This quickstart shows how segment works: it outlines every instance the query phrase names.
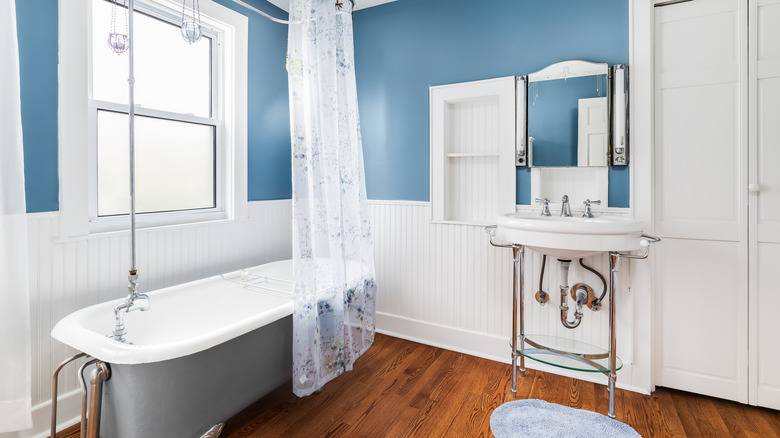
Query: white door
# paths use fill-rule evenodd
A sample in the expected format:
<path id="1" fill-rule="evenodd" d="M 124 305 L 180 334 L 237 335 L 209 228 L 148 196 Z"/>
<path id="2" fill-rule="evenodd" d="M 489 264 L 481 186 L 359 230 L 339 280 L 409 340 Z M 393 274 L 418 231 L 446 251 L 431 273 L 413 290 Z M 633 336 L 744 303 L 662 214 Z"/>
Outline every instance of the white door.
<path id="1" fill-rule="evenodd" d="M 657 253 L 657 291 L 655 308 L 658 340 L 656 347 L 657 384 L 741 402 L 748 402 L 747 171 L 748 84 L 747 71 L 747 5 L 741 0 L 697 0 L 655 8 L 655 219 L 658 232 L 663 239 Z"/>
<path id="2" fill-rule="evenodd" d="M 780 266 L 780 0 L 750 0 L 750 116 L 751 132 L 757 132 L 750 140 L 750 193 L 749 197 L 751 281 L 750 286 L 750 403 L 780 410 L 780 343 L 777 326 L 777 315 L 780 308 L 780 288 L 777 283 Z"/>
<path id="3" fill-rule="evenodd" d="M 578 99 L 578 166 L 607 166 L 607 149 L 609 130 L 607 111 L 607 97 L 595 97 L 597 98 Z"/>

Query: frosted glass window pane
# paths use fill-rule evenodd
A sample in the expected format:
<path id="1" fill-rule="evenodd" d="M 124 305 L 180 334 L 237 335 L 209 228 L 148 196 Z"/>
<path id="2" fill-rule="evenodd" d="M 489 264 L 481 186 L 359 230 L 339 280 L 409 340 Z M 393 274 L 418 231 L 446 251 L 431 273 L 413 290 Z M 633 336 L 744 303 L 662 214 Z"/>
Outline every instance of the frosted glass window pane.
<path id="1" fill-rule="evenodd" d="M 141 213 L 208 208 L 215 208 L 215 184 L 214 127 L 210 126 L 140 116 L 136 116 L 136 212 Z M 128 114 L 105 111 L 98 111 L 98 216 L 129 214 L 129 155 Z"/>
<path id="2" fill-rule="evenodd" d="M 135 101 L 139 106 L 161 110 L 211 118 L 211 39 L 205 36 L 197 43 L 189 44 L 182 38 L 180 28 L 176 25 L 136 12 L 134 16 L 135 60 Z M 93 99 L 128 104 L 128 52 L 118 55 L 108 47 L 112 5 L 106 0 L 93 0 L 92 55 L 93 81 Z M 125 33 L 125 8 L 116 6 L 117 33 Z"/>

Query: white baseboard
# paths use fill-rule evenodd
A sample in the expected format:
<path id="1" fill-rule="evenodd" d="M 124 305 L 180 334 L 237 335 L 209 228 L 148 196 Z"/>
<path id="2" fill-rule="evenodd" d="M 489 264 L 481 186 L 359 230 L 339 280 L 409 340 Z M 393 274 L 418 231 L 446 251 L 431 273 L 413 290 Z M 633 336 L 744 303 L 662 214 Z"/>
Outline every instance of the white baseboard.
<path id="1" fill-rule="evenodd" d="M 491 360 L 509 364 L 511 360 L 511 349 L 509 345 L 510 340 L 493 334 L 466 330 L 454 327 L 412 319 L 382 312 L 376 312 L 376 324 L 377 332 L 391 336 Z M 574 371 L 546 365 L 532 360 L 526 360 L 525 364 L 527 368 L 601 384 L 607 385 L 607 377 L 598 373 L 587 373 Z M 620 381 L 631 382 L 632 364 L 627 362 L 619 372 L 616 384 L 618 388 L 643 394 L 649 394 L 648 390 L 629 384 L 624 384 Z"/>
<path id="2" fill-rule="evenodd" d="M 0 433 L 0 438 L 45 438 L 50 436 L 51 405 L 50 401 L 34 406 L 32 410 L 33 428 L 17 432 Z M 81 421 L 81 390 L 76 390 L 58 397 L 58 419 L 57 430 L 58 432 Z"/>

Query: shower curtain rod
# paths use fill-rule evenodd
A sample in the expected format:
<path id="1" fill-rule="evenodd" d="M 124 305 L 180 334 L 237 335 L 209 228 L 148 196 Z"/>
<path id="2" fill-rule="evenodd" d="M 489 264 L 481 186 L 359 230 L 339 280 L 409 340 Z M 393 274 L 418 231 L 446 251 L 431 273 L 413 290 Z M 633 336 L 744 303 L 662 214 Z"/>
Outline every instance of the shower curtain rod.
<path id="1" fill-rule="evenodd" d="M 289 21 L 276 18 L 250 5 L 240 0 L 231 0 L 234 2 L 246 8 L 258 13 L 272 21 L 283 24 L 289 24 Z"/>
<path id="2" fill-rule="evenodd" d="M 267 18 L 272 21 L 282 24 L 290 24 L 290 21 L 280 19 L 272 16 L 244 2 L 240 0 L 232 0 L 234 3 L 238 4 L 263 16 Z M 349 0 L 354 9 L 355 4 L 355 0 Z M 338 0 L 336 0 L 337 6 L 341 6 Z"/>

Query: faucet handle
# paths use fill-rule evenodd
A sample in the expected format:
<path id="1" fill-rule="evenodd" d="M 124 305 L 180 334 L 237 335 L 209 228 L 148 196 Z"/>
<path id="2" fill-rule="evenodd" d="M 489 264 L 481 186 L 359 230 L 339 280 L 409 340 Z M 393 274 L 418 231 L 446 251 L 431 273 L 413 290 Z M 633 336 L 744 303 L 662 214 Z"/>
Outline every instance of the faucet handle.
<path id="1" fill-rule="evenodd" d="M 551 216 L 549 208 L 549 199 L 547 198 L 539 199 L 541 198 L 536 198 L 534 202 L 539 203 L 543 205 L 541 215 L 544 216 Z"/>
<path id="2" fill-rule="evenodd" d="M 587 218 L 592 218 L 594 217 L 591 209 L 591 205 L 594 204 L 599 205 L 601 204 L 601 200 L 594 200 L 586 199 L 583 203 L 585 206 L 585 210 L 582 217 Z"/>

